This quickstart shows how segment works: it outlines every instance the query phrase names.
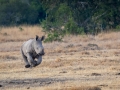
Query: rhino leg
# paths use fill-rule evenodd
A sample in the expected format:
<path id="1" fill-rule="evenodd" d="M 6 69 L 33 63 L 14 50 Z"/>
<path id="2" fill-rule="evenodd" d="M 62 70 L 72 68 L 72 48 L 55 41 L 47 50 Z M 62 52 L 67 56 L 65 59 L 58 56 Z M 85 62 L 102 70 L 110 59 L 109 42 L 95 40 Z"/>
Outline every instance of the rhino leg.
<path id="1" fill-rule="evenodd" d="M 30 67 L 30 65 L 28 61 L 26 56 L 25 56 L 22 51 L 21 49 L 22 56 L 25 63 L 25 67 L 28 68 Z"/>
<path id="2" fill-rule="evenodd" d="M 29 68 L 31 66 L 29 65 L 25 65 L 25 68 Z"/>
<path id="3" fill-rule="evenodd" d="M 41 64 L 42 60 L 42 56 L 39 56 L 37 59 L 37 65 Z"/>
<path id="4" fill-rule="evenodd" d="M 27 58 L 30 63 L 31 66 L 34 67 L 36 66 L 36 61 L 34 61 L 34 60 L 30 54 L 28 52 L 27 54 Z"/>
<path id="5" fill-rule="evenodd" d="M 25 67 L 28 68 L 30 67 L 30 65 L 27 59 L 27 57 L 23 57 L 25 63 Z"/>

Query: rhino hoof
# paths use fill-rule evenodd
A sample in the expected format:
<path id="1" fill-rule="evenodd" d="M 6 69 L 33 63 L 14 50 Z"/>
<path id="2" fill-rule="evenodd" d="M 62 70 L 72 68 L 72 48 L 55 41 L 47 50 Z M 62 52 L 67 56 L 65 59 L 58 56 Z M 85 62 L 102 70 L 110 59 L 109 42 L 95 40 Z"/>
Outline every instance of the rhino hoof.
<path id="1" fill-rule="evenodd" d="M 31 66 L 29 65 L 25 65 L 25 68 L 29 68 Z"/>
<path id="2" fill-rule="evenodd" d="M 39 64 L 35 63 L 37 64 L 33 65 L 33 67 L 35 67 Z"/>
<path id="3" fill-rule="evenodd" d="M 37 66 L 38 65 L 36 60 L 35 63 L 33 67 Z"/>

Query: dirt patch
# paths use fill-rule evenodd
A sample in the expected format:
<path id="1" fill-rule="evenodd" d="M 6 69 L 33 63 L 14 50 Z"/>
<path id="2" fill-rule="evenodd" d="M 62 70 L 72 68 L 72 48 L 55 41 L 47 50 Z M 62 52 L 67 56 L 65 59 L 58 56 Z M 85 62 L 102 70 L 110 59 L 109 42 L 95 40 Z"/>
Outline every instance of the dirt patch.
<path id="1" fill-rule="evenodd" d="M 77 87 L 73 86 L 75 87 L 65 87 L 61 89 L 56 89 L 58 88 L 52 89 L 54 88 L 50 89 L 51 88 L 48 89 L 44 89 L 47 90 L 100 90 L 102 89 L 96 86 L 83 86 Z"/>
<path id="2" fill-rule="evenodd" d="M 92 73 L 91 76 L 101 76 L 101 74 L 97 73 Z"/>
<path id="3" fill-rule="evenodd" d="M 120 73 L 116 73 L 116 75 L 120 75 Z"/>
<path id="4" fill-rule="evenodd" d="M 40 86 L 38 87 L 45 86 L 55 83 L 62 82 L 64 82 L 68 80 L 68 79 L 65 79 L 61 78 L 63 79 L 53 78 L 39 78 L 35 79 L 22 79 L 10 80 L 0 81 L 0 85 L 1 83 L 0 87 L 5 88 L 10 87 L 8 88 L 15 87 L 37 87 Z M 69 79 L 69 80 L 70 80 L 71 79 Z"/>

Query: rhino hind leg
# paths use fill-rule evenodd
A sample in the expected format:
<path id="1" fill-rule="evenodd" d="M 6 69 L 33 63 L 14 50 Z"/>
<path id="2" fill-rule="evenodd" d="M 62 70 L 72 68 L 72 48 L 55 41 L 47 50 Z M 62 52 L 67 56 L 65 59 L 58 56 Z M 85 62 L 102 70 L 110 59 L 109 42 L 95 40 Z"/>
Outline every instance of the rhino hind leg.
<path id="1" fill-rule="evenodd" d="M 36 59 L 32 57 L 30 53 L 27 53 L 27 59 L 29 62 L 31 67 L 33 67 L 37 66 L 37 62 L 33 59 Z"/>
<path id="2" fill-rule="evenodd" d="M 36 67 L 38 65 L 37 62 L 38 61 L 34 61 L 33 63 L 32 61 L 31 67 Z"/>
<path id="3" fill-rule="evenodd" d="M 42 60 L 42 56 L 39 56 L 37 59 L 37 65 L 41 64 Z"/>

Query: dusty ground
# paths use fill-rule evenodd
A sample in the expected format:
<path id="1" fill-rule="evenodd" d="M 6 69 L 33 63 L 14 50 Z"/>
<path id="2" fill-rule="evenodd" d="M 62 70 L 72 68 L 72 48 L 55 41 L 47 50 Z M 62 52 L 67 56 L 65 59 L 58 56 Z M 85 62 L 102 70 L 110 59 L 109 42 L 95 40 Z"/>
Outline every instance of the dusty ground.
<path id="1" fill-rule="evenodd" d="M 45 56 L 43 56 L 43 60 L 41 64 L 37 67 L 28 69 L 24 68 L 24 63 L 21 56 L 19 51 L 20 47 L 24 41 L 5 41 L 0 43 L 0 62 L 1 60 L 0 67 L 0 90 L 28 90 L 26 89 L 33 90 L 101 90 L 113 90 L 120 90 L 120 41 L 119 36 L 116 38 L 109 39 L 109 35 L 107 36 L 105 36 L 105 34 L 103 39 L 100 34 L 100 36 L 92 38 L 94 37 L 89 37 L 86 39 L 82 39 L 85 37 L 75 36 L 68 36 L 63 39 L 63 42 L 61 42 L 43 43 L 45 50 Z M 112 38 L 113 36 L 115 34 L 112 34 Z M 115 37 L 118 34 L 116 33 Z"/>

